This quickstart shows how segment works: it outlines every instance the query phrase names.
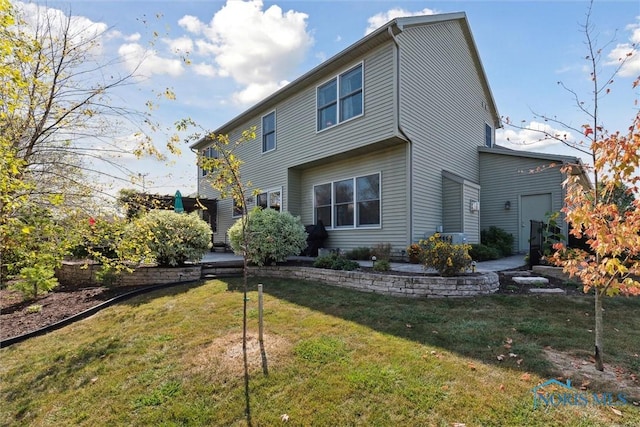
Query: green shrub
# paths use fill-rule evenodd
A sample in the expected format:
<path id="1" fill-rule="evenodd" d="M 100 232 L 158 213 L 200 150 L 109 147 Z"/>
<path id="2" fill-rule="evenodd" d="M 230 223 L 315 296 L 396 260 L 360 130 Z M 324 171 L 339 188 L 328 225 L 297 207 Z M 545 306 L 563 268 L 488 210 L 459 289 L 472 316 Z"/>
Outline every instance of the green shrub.
<path id="1" fill-rule="evenodd" d="M 38 265 L 31 267 L 25 267 L 21 269 L 18 279 L 15 282 L 11 284 L 10 289 L 16 290 L 20 292 L 25 300 L 34 299 L 40 294 L 49 292 L 58 286 L 58 281 L 54 276 L 54 270 L 48 266 Z"/>
<path id="2" fill-rule="evenodd" d="M 346 259 L 357 260 L 370 260 L 371 258 L 371 249 L 368 247 L 358 247 L 348 251 L 345 255 Z"/>
<path id="3" fill-rule="evenodd" d="M 502 255 L 498 249 L 482 244 L 471 244 L 471 249 L 469 250 L 469 254 L 473 260 L 479 261 L 483 261 L 499 259 Z"/>
<path id="4" fill-rule="evenodd" d="M 336 253 L 332 252 L 330 254 L 318 257 L 315 259 L 313 266 L 317 268 L 321 268 L 337 270 L 341 270 L 350 271 L 358 269 L 360 266 L 357 262 L 345 258 Z"/>
<path id="5" fill-rule="evenodd" d="M 422 261 L 426 267 L 435 269 L 443 276 L 452 276 L 465 271 L 470 267 L 472 260 L 468 253 L 471 245 L 461 244 L 451 244 L 440 239 L 439 233 L 435 233 L 426 240 L 421 240 L 420 244 L 424 249 Z"/>
<path id="6" fill-rule="evenodd" d="M 371 256 L 375 256 L 377 260 L 385 260 L 390 261 L 392 246 L 388 243 L 377 243 L 371 250 Z"/>
<path id="7" fill-rule="evenodd" d="M 278 262 L 285 261 L 288 256 L 298 255 L 307 245 L 307 234 L 304 227 L 299 218 L 292 215 L 288 212 L 279 212 L 273 209 L 265 209 L 255 208 L 248 215 L 247 222 L 247 259 L 253 263 L 260 266 L 270 262 Z M 237 254 L 243 254 L 242 218 L 240 219 L 227 231 L 231 248 Z"/>
<path id="8" fill-rule="evenodd" d="M 197 213 L 185 214 L 167 210 L 155 210 L 137 219 L 127 227 L 127 238 L 122 241 L 128 245 L 123 252 L 128 253 L 130 259 L 150 257 L 160 266 L 178 266 L 190 262 L 199 262 L 211 246 L 211 236 L 212 232 L 208 224 L 199 218 Z"/>
<path id="9" fill-rule="evenodd" d="M 492 226 L 488 229 L 483 229 L 481 232 L 481 243 L 487 246 L 497 249 L 502 256 L 511 256 L 514 240 L 513 235 L 508 233 L 504 230 L 494 226 Z"/>
<path id="10" fill-rule="evenodd" d="M 376 261 L 373 265 L 373 270 L 378 271 L 388 271 L 391 269 L 390 262 L 387 260 L 382 259 L 384 260 Z"/>

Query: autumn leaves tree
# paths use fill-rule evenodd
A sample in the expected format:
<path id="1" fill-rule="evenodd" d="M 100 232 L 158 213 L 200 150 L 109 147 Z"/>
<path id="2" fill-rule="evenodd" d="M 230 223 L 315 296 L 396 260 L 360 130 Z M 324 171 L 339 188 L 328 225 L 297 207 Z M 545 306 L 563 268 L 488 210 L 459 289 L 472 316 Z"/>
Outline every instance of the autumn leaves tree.
<path id="1" fill-rule="evenodd" d="M 584 291 L 594 293 L 595 325 L 595 365 L 598 370 L 604 370 L 603 321 L 603 297 L 610 295 L 640 295 L 640 202 L 637 197 L 640 177 L 640 114 L 636 113 L 627 131 L 609 133 L 603 123 L 600 110 L 600 101 L 611 92 L 614 79 L 631 56 L 637 53 L 635 44 L 607 74 L 603 67 L 603 50 L 597 47 L 591 17 L 591 3 L 583 27 L 588 54 L 586 58 L 590 72 L 591 88 L 588 100 L 583 100 L 577 93 L 560 82 L 561 86 L 571 94 L 578 110 L 585 114 L 587 121 L 580 127 L 573 127 L 554 117 L 541 115 L 545 122 L 552 122 L 582 134 L 584 139 L 580 144 L 568 143 L 565 133 L 550 134 L 542 130 L 543 138 L 557 140 L 590 156 L 591 162 L 589 171 L 594 181 L 589 189 L 580 183 L 580 177 L 571 172 L 577 165 L 567 165 L 563 171 L 566 175 L 565 185 L 566 189 L 565 204 L 562 210 L 570 227 L 570 233 L 586 242 L 588 249 L 569 248 L 562 242 L 554 244 L 555 253 L 548 260 L 563 267 L 564 271 L 579 278 L 584 287 Z M 638 87 L 639 79 L 635 79 L 633 89 Z"/>

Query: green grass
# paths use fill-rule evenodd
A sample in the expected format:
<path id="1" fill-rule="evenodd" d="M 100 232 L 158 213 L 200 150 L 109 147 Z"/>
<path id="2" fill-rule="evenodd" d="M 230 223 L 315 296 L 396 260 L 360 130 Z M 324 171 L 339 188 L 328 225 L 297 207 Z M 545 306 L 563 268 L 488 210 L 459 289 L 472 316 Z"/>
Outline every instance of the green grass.
<path id="1" fill-rule="evenodd" d="M 263 375 L 255 340 L 249 341 L 251 374 L 251 400 L 254 425 L 282 425 L 281 415 L 288 414 L 290 425 L 364 425 L 447 426 L 461 422 L 468 426 L 563 425 L 593 426 L 640 425 L 640 409 L 631 405 L 618 406 L 622 416 L 605 407 L 579 407 L 533 408 L 533 387 L 559 374 L 544 357 L 545 346 L 571 354 L 587 354 L 593 346 L 592 298 L 586 297 L 530 296 L 499 295 L 481 298 L 416 300 L 385 297 L 295 280 L 264 280 L 265 345 L 269 363 L 269 376 Z M 238 279 L 168 289 L 140 296 L 52 333 L 0 350 L 0 425 L 163 425 L 244 425 L 244 403 L 241 348 L 242 296 Z M 605 301 L 605 361 L 637 374 L 640 362 L 636 354 L 640 340 L 639 299 L 614 298 Z M 249 321 L 252 337 L 257 333 L 257 295 L 253 281 L 249 304 Z M 497 355 L 518 354 L 498 362 Z"/>

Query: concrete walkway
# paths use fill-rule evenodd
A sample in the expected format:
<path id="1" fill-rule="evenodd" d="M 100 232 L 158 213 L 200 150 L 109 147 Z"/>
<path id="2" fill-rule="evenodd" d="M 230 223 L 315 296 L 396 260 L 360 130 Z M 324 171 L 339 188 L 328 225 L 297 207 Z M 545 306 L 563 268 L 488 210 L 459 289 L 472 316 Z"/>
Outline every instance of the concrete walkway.
<path id="1" fill-rule="evenodd" d="M 517 269 L 527 264 L 523 254 L 519 254 L 492 261 L 477 262 L 476 271 L 500 271 Z M 241 262 L 242 258 L 232 253 L 209 252 L 203 258 L 202 263 L 214 263 L 236 261 Z M 403 263 L 391 262 L 391 269 L 396 271 L 421 273 L 425 271 L 422 265 L 418 264 Z M 310 257 L 302 257 L 296 256 L 288 258 L 292 260 L 305 260 L 312 261 L 316 258 Z M 358 261 L 363 267 L 372 267 L 372 261 Z"/>

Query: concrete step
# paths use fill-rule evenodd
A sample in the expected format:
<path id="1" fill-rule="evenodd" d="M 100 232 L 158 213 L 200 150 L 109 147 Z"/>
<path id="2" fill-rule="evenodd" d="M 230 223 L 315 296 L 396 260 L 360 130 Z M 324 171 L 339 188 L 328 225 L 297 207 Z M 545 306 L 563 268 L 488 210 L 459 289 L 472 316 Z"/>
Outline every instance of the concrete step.
<path id="1" fill-rule="evenodd" d="M 545 285 L 549 283 L 548 279 L 544 277 L 535 276 L 532 276 L 528 277 L 513 277 L 512 279 L 515 283 L 523 285 Z"/>
<path id="2" fill-rule="evenodd" d="M 558 288 L 532 288 L 527 292 L 537 294 L 566 294 L 566 291 L 562 289 Z"/>

